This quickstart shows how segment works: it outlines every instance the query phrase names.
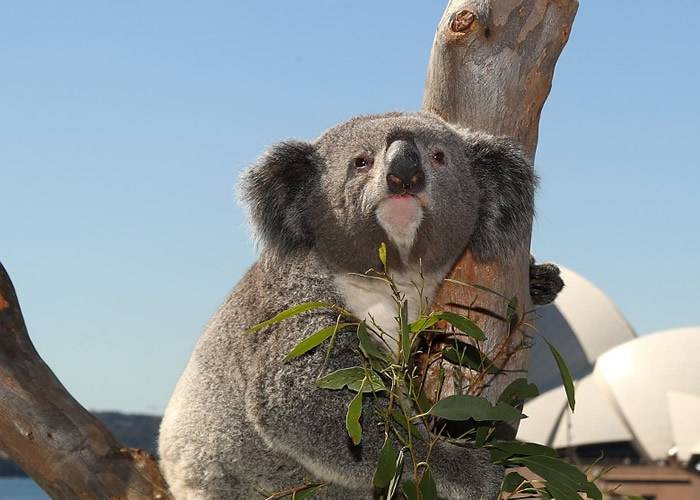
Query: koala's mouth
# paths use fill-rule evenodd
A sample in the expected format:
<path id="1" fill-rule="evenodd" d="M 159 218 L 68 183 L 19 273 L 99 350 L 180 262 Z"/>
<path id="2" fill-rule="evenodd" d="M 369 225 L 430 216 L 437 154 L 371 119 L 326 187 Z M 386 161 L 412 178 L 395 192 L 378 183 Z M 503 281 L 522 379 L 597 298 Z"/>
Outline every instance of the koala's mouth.
<path id="1" fill-rule="evenodd" d="M 411 194 L 402 194 L 398 195 L 391 195 L 385 198 L 379 203 L 375 213 L 378 221 L 380 225 L 384 230 L 391 241 L 398 246 L 402 253 L 411 249 L 415 241 L 418 230 L 424 216 L 423 204 L 418 196 Z"/>
<path id="2" fill-rule="evenodd" d="M 413 194 L 402 194 L 400 195 L 392 195 L 386 198 L 380 205 L 378 210 L 382 212 L 384 221 L 391 226 L 409 226 L 422 219 L 422 208 L 418 199 Z"/>

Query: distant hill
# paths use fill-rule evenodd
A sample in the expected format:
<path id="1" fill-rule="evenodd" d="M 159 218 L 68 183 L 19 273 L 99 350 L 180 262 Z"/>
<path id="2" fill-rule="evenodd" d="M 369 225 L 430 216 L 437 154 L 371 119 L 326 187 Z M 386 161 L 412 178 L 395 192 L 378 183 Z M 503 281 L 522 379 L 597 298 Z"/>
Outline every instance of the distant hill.
<path id="1" fill-rule="evenodd" d="M 117 412 L 91 412 L 98 418 L 110 429 L 118 440 L 126 446 L 143 449 L 155 454 L 157 447 L 157 435 L 162 417 L 133 414 L 125 414 Z M 0 476 L 25 476 L 24 472 L 15 464 L 0 450 Z"/>

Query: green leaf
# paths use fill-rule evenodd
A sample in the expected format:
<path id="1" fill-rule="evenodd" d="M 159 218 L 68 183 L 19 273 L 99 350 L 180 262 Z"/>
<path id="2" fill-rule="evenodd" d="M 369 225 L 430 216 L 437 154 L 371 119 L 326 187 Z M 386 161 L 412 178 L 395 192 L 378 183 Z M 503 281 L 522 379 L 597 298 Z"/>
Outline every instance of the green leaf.
<path id="1" fill-rule="evenodd" d="M 376 344 L 371 338 L 366 327 L 366 323 L 363 321 L 358 325 L 357 334 L 361 350 L 366 357 L 381 360 L 386 360 L 385 354 L 380 351 Z"/>
<path id="2" fill-rule="evenodd" d="M 403 447 L 398 453 L 395 469 L 396 469 L 396 473 L 390 483 L 387 492 L 387 498 L 388 500 L 392 499 L 399 485 L 399 484 L 403 470 L 404 452 Z"/>
<path id="3" fill-rule="evenodd" d="M 463 367 L 467 367 L 478 372 L 482 372 L 485 368 L 487 374 L 497 374 L 501 371 L 499 367 L 495 366 L 493 362 L 475 346 L 461 342 L 455 342 L 455 345 L 447 348 L 442 351 L 442 358 L 452 363 Z"/>
<path id="4" fill-rule="evenodd" d="M 359 421 L 362 413 L 363 394 L 361 390 L 355 396 L 349 404 L 346 416 L 346 429 L 354 445 L 358 445 L 361 441 L 362 435 L 362 428 Z"/>
<path id="5" fill-rule="evenodd" d="M 437 488 L 434 480 L 431 473 L 430 467 L 425 469 L 420 481 L 419 488 L 422 500 L 437 500 Z"/>
<path id="6" fill-rule="evenodd" d="M 396 473 L 396 462 L 398 455 L 394 447 L 390 436 L 385 435 L 385 440 L 379 455 L 377 467 L 374 474 L 372 482 L 375 487 L 382 489 L 387 488 Z"/>
<path id="7" fill-rule="evenodd" d="M 510 299 L 507 305 L 507 310 L 506 317 L 508 321 L 517 316 L 518 310 L 518 305 L 519 305 L 517 296 L 514 296 L 514 297 Z"/>
<path id="8" fill-rule="evenodd" d="M 581 496 L 579 495 L 577 491 L 568 486 L 564 484 L 552 481 L 546 481 L 544 487 L 545 485 L 545 491 L 551 496 L 546 498 L 551 498 L 557 500 L 581 500 Z"/>
<path id="9" fill-rule="evenodd" d="M 383 241 L 378 248 L 378 253 L 379 259 L 382 264 L 384 268 L 385 273 L 387 269 L 387 250 L 386 245 Z"/>
<path id="10" fill-rule="evenodd" d="M 539 391 L 536 385 L 528 382 L 526 378 L 518 378 L 509 384 L 503 391 L 499 397 L 498 401 L 503 402 L 512 406 L 515 406 L 527 399 L 533 398 L 539 395 Z"/>
<path id="11" fill-rule="evenodd" d="M 500 293 L 488 287 L 479 284 L 467 283 L 458 280 L 447 278 L 443 281 L 446 281 L 457 284 L 463 286 L 473 288 L 487 292 L 507 300 L 507 297 Z"/>
<path id="12" fill-rule="evenodd" d="M 526 480 L 523 476 L 516 472 L 509 472 L 505 477 L 502 483 L 501 491 L 508 492 L 513 492 Z"/>
<path id="13" fill-rule="evenodd" d="M 400 333 L 401 347 L 403 356 L 404 364 L 408 365 L 411 355 L 411 337 L 410 326 L 408 322 L 408 318 L 407 301 L 403 301 L 401 305 L 399 318 L 400 322 Z"/>
<path id="14" fill-rule="evenodd" d="M 249 328 L 248 332 L 255 332 L 289 318 L 310 310 L 321 308 L 333 308 L 332 304 L 321 302 L 307 302 L 292 307 L 279 313 L 272 318 L 255 325 Z"/>
<path id="15" fill-rule="evenodd" d="M 418 490 L 414 480 L 409 479 L 402 482 L 401 485 L 401 491 L 406 499 L 407 500 L 418 500 Z"/>
<path id="16" fill-rule="evenodd" d="M 493 434 L 490 434 L 491 426 L 489 425 L 479 425 L 476 430 L 475 442 L 475 446 L 480 447 L 484 446 L 488 440 L 488 439 L 493 437 Z"/>
<path id="17" fill-rule="evenodd" d="M 539 487 L 541 488 L 536 488 L 538 494 L 538 498 L 539 498 L 546 500 L 552 500 L 553 498 L 552 494 L 545 488 Z M 579 499 L 577 500 L 580 500 L 580 496 Z"/>
<path id="18" fill-rule="evenodd" d="M 517 457 L 538 455 L 558 458 L 556 451 L 549 447 L 533 443 L 528 443 L 516 441 L 494 441 L 488 445 L 491 455 L 491 462 L 501 462 Z"/>
<path id="19" fill-rule="evenodd" d="M 427 316 L 422 316 L 414 322 L 410 324 L 410 330 L 412 334 L 416 334 L 422 331 L 431 328 L 441 319 L 432 314 L 431 314 Z"/>
<path id="20" fill-rule="evenodd" d="M 520 411 L 502 402 L 492 406 L 487 399 L 482 397 L 466 395 L 453 395 L 439 401 L 429 410 L 429 414 L 449 420 L 456 421 L 464 421 L 470 419 L 477 421 L 501 421 L 518 420 L 525 417 Z"/>
<path id="21" fill-rule="evenodd" d="M 468 336 L 480 341 L 486 340 L 486 337 L 482 329 L 471 320 L 461 315 L 444 311 L 442 312 L 438 312 L 432 313 L 432 316 L 436 317 L 440 320 L 446 321 L 459 330 Z"/>
<path id="22" fill-rule="evenodd" d="M 409 421 L 403 413 L 398 409 L 397 409 L 392 412 L 392 417 L 395 422 L 399 424 L 402 428 L 408 432 L 410 432 L 413 437 L 423 441 L 424 437 L 420 433 L 413 423 Z"/>
<path id="23" fill-rule="evenodd" d="M 420 412 L 424 413 L 428 411 L 432 405 L 425 392 L 421 390 L 417 397 L 415 401 L 417 405 Z"/>
<path id="24" fill-rule="evenodd" d="M 338 331 L 346 327 L 355 324 L 353 323 L 340 323 L 325 327 L 303 340 L 299 343 L 284 357 L 284 361 L 288 361 L 297 358 L 311 350 L 326 340 Z"/>
<path id="25" fill-rule="evenodd" d="M 326 389 L 337 390 L 345 388 L 358 392 L 361 390 L 365 393 L 377 392 L 387 389 L 379 374 L 371 370 L 367 370 L 362 367 L 351 367 L 338 370 L 318 379 L 316 382 L 317 387 Z"/>
<path id="26" fill-rule="evenodd" d="M 570 409 L 574 412 L 575 402 L 575 391 L 572 377 L 568 367 L 560 354 L 550 342 L 545 339 L 546 342 L 556 362 L 562 379 Z"/>
<path id="27" fill-rule="evenodd" d="M 591 498 L 595 500 L 602 500 L 602 494 L 595 484 L 589 481 L 584 473 L 575 466 L 570 464 L 559 458 L 541 455 L 532 455 L 534 456 L 516 458 L 511 460 L 511 462 L 523 465 L 542 478 L 547 482 L 546 487 L 557 500 L 569 498 L 580 499 L 576 492 L 584 492 Z M 576 496 L 568 496 L 572 494 Z"/>
<path id="28" fill-rule="evenodd" d="M 313 497 L 319 490 L 326 485 L 321 484 L 319 485 L 311 485 L 307 488 L 296 492 L 292 494 L 292 500 L 306 500 Z"/>

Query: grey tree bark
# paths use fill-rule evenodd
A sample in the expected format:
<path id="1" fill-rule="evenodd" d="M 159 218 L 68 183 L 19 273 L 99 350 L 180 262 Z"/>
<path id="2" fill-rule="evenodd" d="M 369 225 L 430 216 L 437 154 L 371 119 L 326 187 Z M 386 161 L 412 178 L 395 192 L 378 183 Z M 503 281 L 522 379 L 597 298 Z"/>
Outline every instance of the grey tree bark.
<path id="1" fill-rule="evenodd" d="M 568 39 L 578 5 L 577 0 L 450 0 L 437 29 L 429 63 L 422 110 L 437 114 L 453 124 L 468 128 L 511 137 L 521 144 L 525 152 L 534 160 L 540 114 L 551 87 L 555 64 Z M 440 289 L 435 300 L 435 307 L 463 313 L 466 309 L 490 337 L 482 349 L 491 354 L 495 364 L 506 369 L 502 374 L 477 381 L 469 390 L 473 393 L 478 392 L 494 401 L 511 381 L 527 372 L 528 339 L 532 334 L 534 320 L 529 289 L 529 241 L 522 241 L 514 257 L 505 261 L 479 262 L 467 251 L 448 276 L 452 280 L 485 286 L 502 294 L 506 299 L 478 289 L 447 282 Z M 508 299 L 517 298 L 518 317 L 504 322 L 508 314 Z M 515 421 L 506 433 L 513 437 L 518 426 Z M 429 371 L 431 380 L 437 379 L 435 364 Z M 447 387 L 441 397 L 448 395 L 451 389 Z"/>
<path id="2" fill-rule="evenodd" d="M 534 157 L 539 115 L 550 88 L 555 62 L 567 40 L 577 5 L 576 0 L 452 0 L 448 5 L 436 33 L 424 97 L 424 109 L 439 114 L 452 123 L 515 138 Z M 169 498 L 169 493 L 154 459 L 144 452 L 123 447 L 102 424 L 86 411 L 65 389 L 35 350 L 28 335 L 13 286 L 4 269 L 0 265 L 0 446 L 46 491 L 56 498 Z M 487 347 L 497 353 L 497 359 L 516 371 L 526 368 L 526 351 L 518 348 L 522 343 L 524 328 L 520 322 L 512 332 L 509 323 L 475 310 L 505 311 L 503 301 L 494 296 L 447 283 L 439 292 L 436 303 L 447 308 L 468 305 L 492 339 Z M 485 285 L 510 297 L 518 297 L 520 313 L 531 310 L 528 281 L 529 241 L 523 241 L 515 258 L 506 262 L 478 262 L 466 253 L 453 270 L 450 277 L 464 282 Z M 483 384 L 485 393 L 493 399 L 514 375 L 510 373 Z"/>

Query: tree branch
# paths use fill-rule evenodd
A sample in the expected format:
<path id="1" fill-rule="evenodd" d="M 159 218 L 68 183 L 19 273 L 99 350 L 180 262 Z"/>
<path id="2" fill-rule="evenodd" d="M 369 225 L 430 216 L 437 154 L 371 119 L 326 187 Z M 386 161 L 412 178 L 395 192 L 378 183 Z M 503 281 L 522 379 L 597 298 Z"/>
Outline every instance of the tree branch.
<path id="1" fill-rule="evenodd" d="M 2 264 L 0 264 L 0 402 L 0 447 L 53 498 L 169 498 L 166 484 L 161 475 L 156 462 L 147 452 L 122 446 L 104 425 L 79 404 L 65 389 L 36 351 L 28 335 L 13 285 Z"/>

